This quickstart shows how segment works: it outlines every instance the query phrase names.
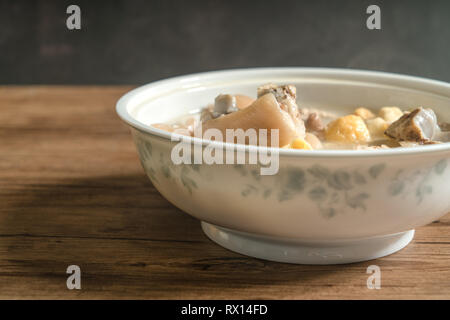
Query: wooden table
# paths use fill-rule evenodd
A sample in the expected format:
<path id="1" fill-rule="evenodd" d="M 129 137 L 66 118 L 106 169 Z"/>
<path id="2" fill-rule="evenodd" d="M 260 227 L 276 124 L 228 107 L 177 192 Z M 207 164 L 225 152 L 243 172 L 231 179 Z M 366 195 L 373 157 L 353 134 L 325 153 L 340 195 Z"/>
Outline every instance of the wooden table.
<path id="1" fill-rule="evenodd" d="M 387 257 L 367 262 L 335 266 L 302 266 L 263 261 L 239 255 L 217 246 L 204 236 L 197 221 L 174 207 L 158 193 L 143 173 L 127 127 L 116 116 L 114 108 L 116 100 L 132 87 L 79 87 L 39 86 L 17 87 L 0 87 L 0 298 L 68 298 L 209 299 L 297 299 L 450 298 L 450 215 L 430 225 L 417 229 L 414 241 L 400 252 Z M 80 265 L 82 290 L 68 290 L 66 268 L 70 265 Z M 366 285 L 368 266 L 373 264 L 381 268 L 381 290 L 369 290 Z"/>

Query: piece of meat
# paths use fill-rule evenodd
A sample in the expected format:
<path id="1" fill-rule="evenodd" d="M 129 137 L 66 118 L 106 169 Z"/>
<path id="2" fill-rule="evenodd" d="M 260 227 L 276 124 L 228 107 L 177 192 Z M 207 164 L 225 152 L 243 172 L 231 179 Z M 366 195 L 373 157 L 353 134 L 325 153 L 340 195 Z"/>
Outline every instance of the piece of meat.
<path id="1" fill-rule="evenodd" d="M 292 97 L 295 101 L 296 97 L 296 87 L 293 85 L 277 85 L 272 83 L 268 83 L 257 88 L 257 96 L 258 98 L 268 93 L 273 93 L 278 102 L 280 98 L 281 99 L 286 99 L 288 95 L 290 97 Z"/>
<path id="2" fill-rule="evenodd" d="M 208 106 L 201 111 L 200 121 L 203 122 L 220 117 L 220 116 L 234 112 L 238 110 L 237 105 L 237 100 L 235 96 L 227 94 L 219 94 L 215 99 L 215 103 Z"/>
<path id="3" fill-rule="evenodd" d="M 304 135 L 305 129 L 305 125 L 304 120 L 299 112 L 299 108 L 296 102 L 297 95 L 296 94 L 296 87 L 293 85 L 278 85 L 270 83 L 257 88 L 257 96 L 260 97 L 268 93 L 272 93 L 276 99 L 279 104 L 281 109 L 289 114 L 294 122 L 295 126 L 300 129 L 302 135 Z"/>
<path id="4" fill-rule="evenodd" d="M 245 131 L 249 129 L 255 129 L 257 134 L 259 129 L 267 129 L 268 146 L 270 143 L 271 129 L 279 129 L 279 146 L 283 146 L 289 144 L 294 138 L 299 137 L 303 138 L 305 134 L 304 124 L 297 119 L 292 117 L 289 113 L 282 109 L 274 94 L 269 93 L 260 97 L 253 103 L 244 109 L 213 119 L 205 121 L 202 125 L 203 132 L 212 127 L 221 131 L 224 139 L 226 138 L 226 129 L 241 129 Z"/>
<path id="5" fill-rule="evenodd" d="M 299 112 L 298 107 L 296 103 L 296 87 L 293 85 L 282 85 L 280 86 L 270 83 L 257 88 L 257 94 L 258 98 L 263 96 L 269 93 L 273 94 L 280 105 L 281 109 L 289 113 L 293 118 L 297 118 L 299 116 Z"/>
<path id="6" fill-rule="evenodd" d="M 404 115 L 390 125 L 385 132 L 386 135 L 399 141 L 412 141 L 424 143 L 433 141 L 436 136 L 440 131 L 440 130 L 437 124 L 437 118 L 433 110 L 420 107 Z"/>
<path id="7" fill-rule="evenodd" d="M 220 115 L 224 114 L 228 114 L 234 112 L 239 110 L 236 106 L 236 100 L 235 96 L 228 94 L 220 94 L 215 98 L 214 111 L 216 113 Z"/>
<path id="8" fill-rule="evenodd" d="M 242 95 L 238 95 L 220 94 L 215 99 L 214 105 L 210 105 L 202 110 L 201 117 L 201 121 L 203 122 L 208 120 L 217 118 L 225 114 L 228 114 L 245 108 L 255 101 L 255 100 L 247 96 Z"/>
<path id="9" fill-rule="evenodd" d="M 441 131 L 445 132 L 450 131 L 450 123 L 443 122 L 439 124 L 439 126 L 441 130 Z"/>
<path id="10" fill-rule="evenodd" d="M 323 130 L 324 128 L 322 121 L 317 113 L 310 113 L 305 123 L 305 127 L 307 132 L 318 132 Z"/>

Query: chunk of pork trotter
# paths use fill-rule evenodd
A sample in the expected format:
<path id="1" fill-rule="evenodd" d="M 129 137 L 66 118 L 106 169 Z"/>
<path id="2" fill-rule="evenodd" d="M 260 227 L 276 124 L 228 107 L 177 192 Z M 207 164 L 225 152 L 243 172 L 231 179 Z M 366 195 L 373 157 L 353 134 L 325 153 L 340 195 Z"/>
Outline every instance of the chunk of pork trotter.
<path id="1" fill-rule="evenodd" d="M 404 115 L 390 125 L 385 132 L 386 135 L 399 141 L 413 141 L 422 143 L 426 143 L 434 140 L 439 135 L 440 131 L 439 127 L 437 124 L 437 118 L 433 110 L 420 107 Z"/>

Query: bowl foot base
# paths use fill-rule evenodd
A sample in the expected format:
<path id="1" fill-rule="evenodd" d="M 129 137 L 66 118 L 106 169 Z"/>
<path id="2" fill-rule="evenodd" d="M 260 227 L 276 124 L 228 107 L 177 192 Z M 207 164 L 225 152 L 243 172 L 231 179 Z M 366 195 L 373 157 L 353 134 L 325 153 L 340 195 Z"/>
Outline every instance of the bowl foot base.
<path id="1" fill-rule="evenodd" d="M 236 231 L 221 227 L 216 226 L 205 222 L 200 222 L 204 232 L 212 241 L 232 251 L 249 256 L 262 259 L 280 262 L 300 264 L 337 264 L 350 263 L 370 260 L 382 257 L 393 253 L 405 247 L 413 238 L 414 234 L 414 230 L 379 237 L 340 241 L 318 242 L 307 242 L 298 240 L 289 240 L 270 238 L 253 234 Z"/>

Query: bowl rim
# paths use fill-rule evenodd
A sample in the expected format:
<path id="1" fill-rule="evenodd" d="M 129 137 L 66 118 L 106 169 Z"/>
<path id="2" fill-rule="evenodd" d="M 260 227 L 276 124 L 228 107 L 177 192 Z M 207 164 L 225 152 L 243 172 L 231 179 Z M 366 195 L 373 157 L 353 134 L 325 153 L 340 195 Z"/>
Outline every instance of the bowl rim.
<path id="1" fill-rule="evenodd" d="M 350 158 L 411 155 L 435 153 L 450 151 L 450 142 L 446 143 L 408 148 L 401 147 L 389 149 L 367 150 L 304 150 L 266 147 L 205 140 L 195 137 L 188 137 L 177 134 L 170 133 L 160 129 L 154 128 L 137 120 L 127 111 L 130 104 L 139 104 L 144 102 L 136 98 L 148 91 L 154 91 L 158 92 L 158 88 L 170 87 L 171 84 L 179 83 L 182 89 L 170 90 L 161 94 L 156 94 L 152 97 L 148 97 L 143 101 L 149 101 L 184 90 L 186 91 L 200 87 L 214 79 L 234 76 L 237 80 L 240 76 L 259 76 L 270 73 L 297 74 L 301 72 L 313 75 L 335 77 L 342 76 L 349 77 L 353 76 L 360 77 L 364 76 L 383 84 L 383 80 L 396 82 L 403 81 L 403 85 L 395 85 L 403 88 L 418 90 L 445 97 L 450 98 L 450 83 L 421 77 L 378 71 L 356 69 L 311 67 L 266 67 L 262 68 L 242 68 L 212 71 L 182 75 L 156 81 L 140 86 L 124 94 L 116 103 L 116 112 L 123 121 L 134 129 L 171 142 L 173 135 L 175 139 L 195 144 L 208 145 L 215 148 L 225 148 L 247 153 L 252 152 L 265 152 L 276 153 L 281 156 L 317 158 L 329 157 Z M 448 90 L 448 95 L 441 93 Z M 365 82 L 360 79 L 355 82 Z M 407 83 L 411 86 L 403 86 Z M 140 103 L 135 103 L 136 99 Z"/>

